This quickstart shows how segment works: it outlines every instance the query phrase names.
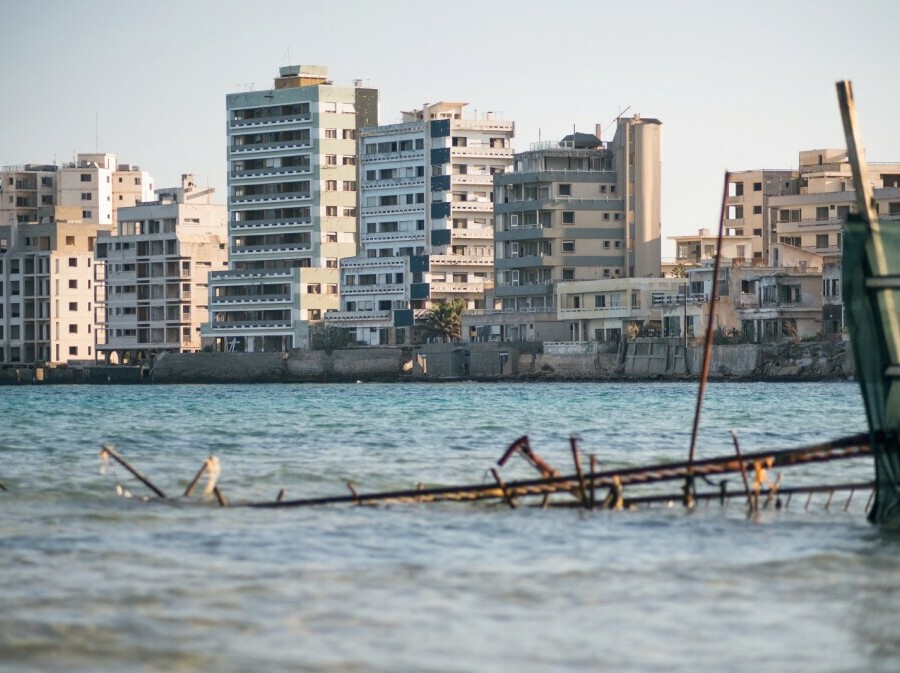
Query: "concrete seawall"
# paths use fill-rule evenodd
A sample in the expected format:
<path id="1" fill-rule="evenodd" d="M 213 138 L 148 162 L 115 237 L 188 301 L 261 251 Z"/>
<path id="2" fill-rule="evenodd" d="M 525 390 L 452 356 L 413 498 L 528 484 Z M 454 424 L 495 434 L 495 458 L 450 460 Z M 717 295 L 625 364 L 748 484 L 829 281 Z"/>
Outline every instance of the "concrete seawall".
<path id="1" fill-rule="evenodd" d="M 640 339 L 621 344 L 587 343 L 472 343 L 430 344 L 400 348 L 363 348 L 329 351 L 293 351 L 286 353 L 205 353 L 160 355 L 152 369 L 133 367 L 20 367 L 0 370 L 0 385 L 48 384 L 173 383 L 271 383 L 383 381 L 434 381 L 458 379 L 531 381 L 688 380 L 697 378 L 702 365 L 703 346 L 687 346 L 677 339 Z M 846 343 L 813 342 L 796 344 L 761 345 L 749 344 L 713 346 L 710 376 L 714 379 L 773 380 L 826 380 L 845 379 L 856 375 L 852 355 Z"/>

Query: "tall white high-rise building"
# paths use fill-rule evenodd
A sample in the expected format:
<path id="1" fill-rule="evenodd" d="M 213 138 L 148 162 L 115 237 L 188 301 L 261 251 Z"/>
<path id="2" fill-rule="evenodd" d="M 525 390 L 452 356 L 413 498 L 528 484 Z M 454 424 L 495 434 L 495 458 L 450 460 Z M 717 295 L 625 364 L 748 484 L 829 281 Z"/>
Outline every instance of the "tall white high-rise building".
<path id="1" fill-rule="evenodd" d="M 310 324 L 321 320 L 326 309 L 338 307 L 338 260 L 357 253 L 357 127 L 377 125 L 378 92 L 357 82 L 352 86 L 337 86 L 327 79 L 327 68 L 320 66 L 283 66 L 271 89 L 233 93 L 227 95 L 229 269 L 210 274 L 209 319 L 202 332 L 214 340 L 217 350 L 280 351 L 308 346 Z"/>
<path id="2" fill-rule="evenodd" d="M 326 314 L 329 325 L 351 328 L 356 341 L 371 345 L 408 344 L 415 321 L 434 301 L 462 299 L 470 309 L 483 308 L 485 293 L 493 282 L 493 176 L 506 170 L 512 164 L 514 123 L 497 119 L 489 112 L 478 118 L 464 118 L 465 103 L 441 102 L 403 113 L 401 123 L 360 130 L 360 255 L 341 260 L 341 310 Z"/>

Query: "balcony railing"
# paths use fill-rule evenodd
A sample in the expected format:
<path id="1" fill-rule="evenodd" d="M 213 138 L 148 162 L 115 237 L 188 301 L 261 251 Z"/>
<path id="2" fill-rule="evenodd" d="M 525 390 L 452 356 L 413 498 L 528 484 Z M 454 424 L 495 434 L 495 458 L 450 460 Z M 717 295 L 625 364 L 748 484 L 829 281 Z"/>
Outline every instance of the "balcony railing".
<path id="1" fill-rule="evenodd" d="M 258 304 L 263 303 L 267 304 L 278 303 L 287 303 L 291 302 L 291 296 L 288 292 L 287 294 L 271 294 L 249 295 L 222 296 L 212 297 L 212 303 L 218 306 L 227 305 L 235 305 Z"/>
<path id="2" fill-rule="evenodd" d="M 367 311 L 355 311 L 333 310 L 326 312 L 325 317 L 326 321 L 364 322 L 369 321 L 382 321 L 391 319 L 391 310 Z"/>

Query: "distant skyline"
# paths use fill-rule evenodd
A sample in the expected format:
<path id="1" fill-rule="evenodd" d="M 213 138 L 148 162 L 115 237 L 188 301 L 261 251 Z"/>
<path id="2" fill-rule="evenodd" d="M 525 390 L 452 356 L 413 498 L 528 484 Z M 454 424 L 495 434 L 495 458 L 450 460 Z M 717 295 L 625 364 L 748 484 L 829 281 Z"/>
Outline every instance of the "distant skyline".
<path id="1" fill-rule="evenodd" d="M 199 184 L 216 188 L 216 202 L 226 203 L 225 95 L 239 90 L 270 88 L 280 65 L 325 64 L 335 84 L 350 84 L 355 78 L 380 90 L 380 123 L 397 123 L 401 111 L 441 100 L 468 101 L 470 115 L 488 112 L 516 122 L 515 150 L 522 151 L 538 140 L 558 140 L 575 129 L 591 133 L 601 123 L 609 141 L 619 112 L 657 118 L 663 122 L 663 256 L 674 254 L 669 237 L 717 226 L 723 172 L 761 168 L 795 168 L 800 150 L 845 147 L 833 84 L 839 79 L 853 79 L 862 133 L 869 161 L 900 161 L 900 79 L 896 67 L 896 30 L 900 23 L 900 3 L 888 0 L 851 3 L 833 1 L 683 2 L 646 0 L 642 3 L 510 0 L 489 2 L 263 1 L 252 5 L 235 0 L 137 3 L 50 0 L 31 5 L 0 1 L 0 55 L 3 65 L 3 104 L 0 113 L 0 165 L 70 161 L 77 152 L 115 152 L 122 163 L 138 164 L 153 175 L 156 188 L 178 185 L 182 173 L 194 173 Z"/>

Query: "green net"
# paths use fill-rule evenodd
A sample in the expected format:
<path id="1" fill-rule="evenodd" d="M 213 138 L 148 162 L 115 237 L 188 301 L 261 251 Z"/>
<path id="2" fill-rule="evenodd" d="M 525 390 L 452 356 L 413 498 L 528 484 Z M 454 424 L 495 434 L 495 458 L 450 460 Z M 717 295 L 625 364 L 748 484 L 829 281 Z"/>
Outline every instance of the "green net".
<path id="1" fill-rule="evenodd" d="M 851 216 L 845 225 L 842 268 L 844 301 L 846 317 L 868 419 L 875 464 L 876 493 L 869 519 L 875 523 L 900 520 L 900 362 L 897 357 L 900 352 L 900 222 L 876 222 L 871 229 L 867 222 Z"/>

